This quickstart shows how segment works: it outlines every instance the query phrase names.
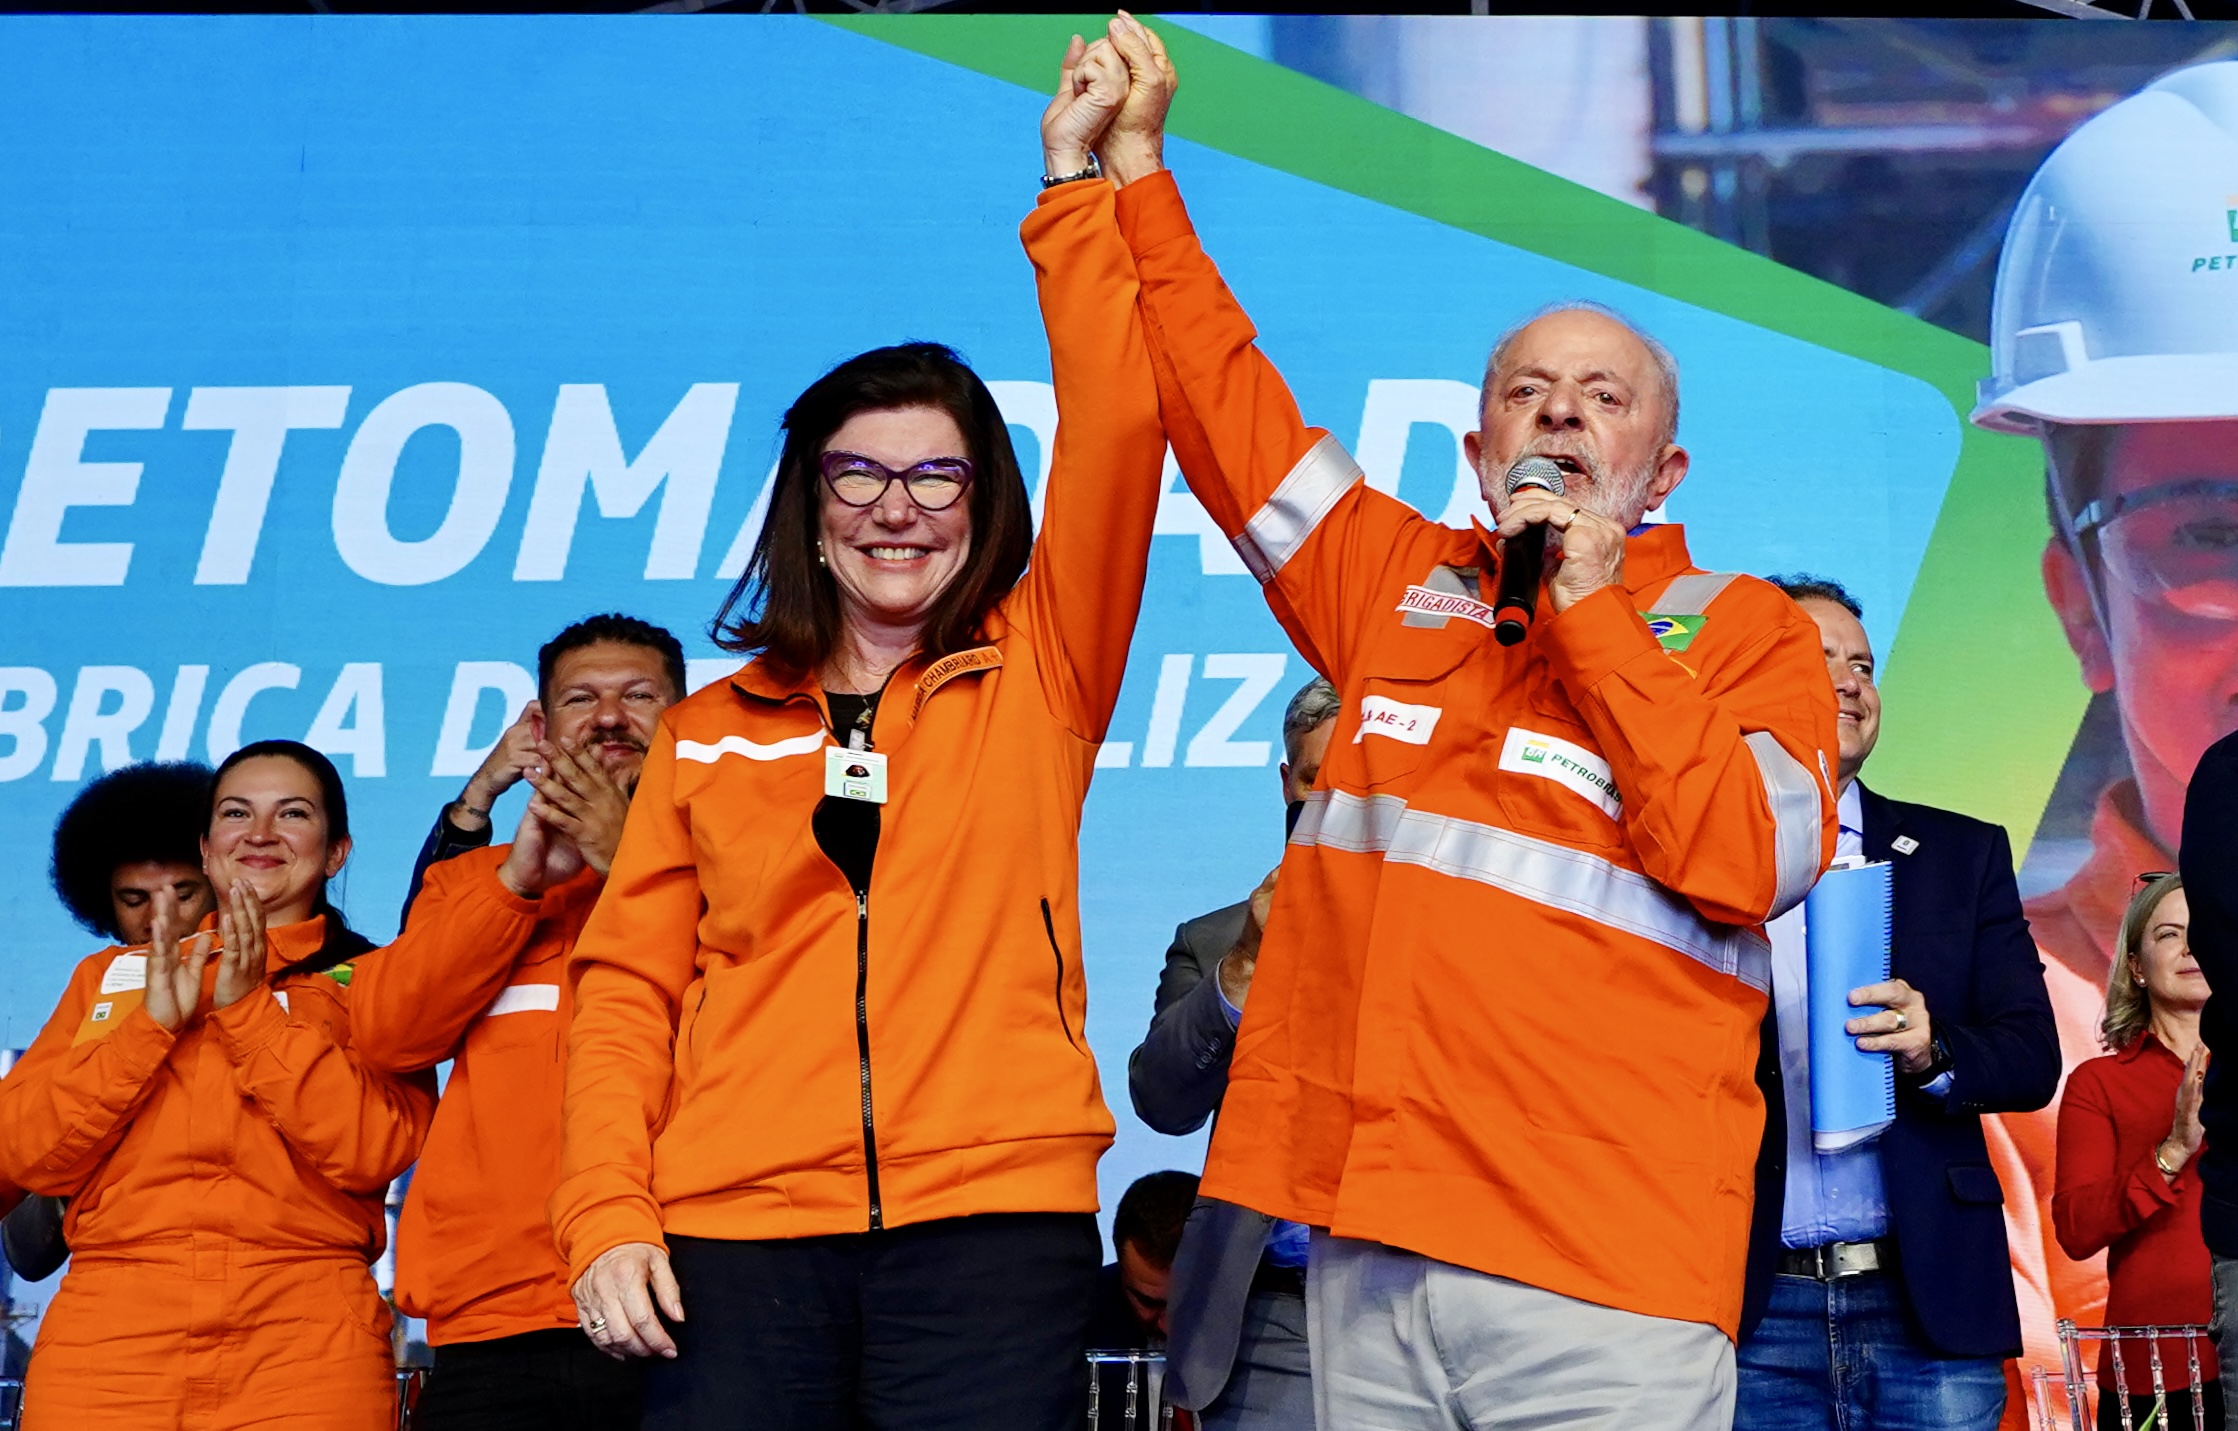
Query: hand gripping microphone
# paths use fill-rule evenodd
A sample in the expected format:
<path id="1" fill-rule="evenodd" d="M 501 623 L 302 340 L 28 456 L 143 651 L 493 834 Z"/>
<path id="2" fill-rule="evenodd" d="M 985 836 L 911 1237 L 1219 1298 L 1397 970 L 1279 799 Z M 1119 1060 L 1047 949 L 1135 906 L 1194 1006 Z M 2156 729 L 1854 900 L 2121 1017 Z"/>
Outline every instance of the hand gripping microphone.
<path id="1" fill-rule="evenodd" d="M 1499 563 L 1494 632 L 1499 644 L 1511 646 L 1522 641 L 1529 631 L 1544 570 L 1548 531 L 1544 524 L 1535 524 L 1505 541 Z M 1565 490 L 1562 469 L 1548 457 L 1534 455 L 1521 458 L 1506 472 L 1505 491 L 1511 497 L 1524 488 L 1538 488 L 1560 497 Z"/>

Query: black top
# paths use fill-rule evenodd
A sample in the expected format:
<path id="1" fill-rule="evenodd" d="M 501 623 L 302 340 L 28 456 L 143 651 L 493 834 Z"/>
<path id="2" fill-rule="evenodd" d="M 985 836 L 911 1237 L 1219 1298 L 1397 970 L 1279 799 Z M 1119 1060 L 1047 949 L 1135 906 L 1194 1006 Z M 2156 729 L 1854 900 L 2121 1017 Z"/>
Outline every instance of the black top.
<path id="1" fill-rule="evenodd" d="M 827 794 L 819 803 L 812 820 L 812 829 L 821 848 L 848 880 L 851 888 L 860 896 L 867 895 L 881 826 L 882 805 Z M 865 748 L 869 747 L 870 724 L 875 712 L 878 694 L 864 695 L 826 691 L 834 738 L 847 745 L 850 731 L 861 729 Z"/>
<path id="2" fill-rule="evenodd" d="M 2201 1017 L 2201 1039 L 2217 1056 L 2208 1064 L 2201 1117 L 2207 1140 L 2197 1160 L 2203 1188 L 2201 1222 L 2205 1245 L 2217 1257 L 2238 1256 L 2238 1083 L 2228 1055 L 2238 1050 L 2238 758 L 2238 735 L 2229 735 L 2212 744 L 2200 761 L 2188 787 L 2181 834 L 2179 864 L 2190 913 L 2189 946 L 2212 992 Z"/>

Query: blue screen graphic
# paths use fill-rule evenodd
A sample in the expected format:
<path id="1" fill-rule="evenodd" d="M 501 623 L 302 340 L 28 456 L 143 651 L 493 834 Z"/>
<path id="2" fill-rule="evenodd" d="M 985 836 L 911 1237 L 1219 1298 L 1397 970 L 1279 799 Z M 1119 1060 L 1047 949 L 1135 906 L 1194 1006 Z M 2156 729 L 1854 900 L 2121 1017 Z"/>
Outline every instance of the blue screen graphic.
<path id="1" fill-rule="evenodd" d="M 1030 272 L 1015 233 L 1037 190 L 1039 94 L 803 19 L 0 19 L 0 385 L 0 909 L 14 935 L 0 971 L 0 1043 L 27 1044 L 92 940 L 67 920 L 43 881 L 52 821 L 86 778 L 133 758 L 214 755 L 261 736 L 305 737 L 335 754 L 350 783 L 357 842 L 343 904 L 367 934 L 387 937 L 424 831 L 528 693 L 536 646 L 577 616 L 617 608 L 677 629 L 702 681 L 726 671 L 704 630 L 757 526 L 782 408 L 816 373 L 859 349 L 920 336 L 957 345 L 995 386 L 1025 456 L 1045 453 L 1055 419 Z M 1875 643 L 1888 647 L 1959 447 L 1949 404 L 1919 381 L 1192 144 L 1169 153 L 1206 239 L 1312 420 L 1353 446 L 1374 482 L 1448 521 L 1477 510 L 1457 449 L 1491 339 L 1518 316 L 1567 295 L 1613 302 L 1664 337 L 1682 363 L 1692 476 L 1669 504 L 1705 566 L 1833 574 L 1864 596 Z M 1143 619 L 1082 839 L 1091 1036 L 1122 1131 L 1103 1169 L 1105 1207 L 1142 1171 L 1199 1165 L 1202 1139 L 1161 1139 L 1126 1109 L 1125 1057 L 1146 1029 L 1162 954 L 1177 922 L 1243 897 L 1280 855 L 1280 707 L 1309 673 L 1266 612 L 1253 582 L 1176 480 L 1161 513 Z"/>

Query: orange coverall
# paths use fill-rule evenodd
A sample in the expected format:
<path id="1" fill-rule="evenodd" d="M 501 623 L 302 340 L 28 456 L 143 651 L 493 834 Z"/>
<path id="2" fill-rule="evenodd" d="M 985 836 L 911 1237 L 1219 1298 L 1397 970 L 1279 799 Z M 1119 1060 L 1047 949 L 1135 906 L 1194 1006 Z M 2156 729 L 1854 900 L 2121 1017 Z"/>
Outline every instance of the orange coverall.
<path id="1" fill-rule="evenodd" d="M 1698 574 L 1677 526 L 1654 527 L 1629 542 L 1621 589 L 1603 589 L 1556 615 L 1545 600 L 1529 640 L 1502 648 L 1488 629 L 1495 558 L 1485 529 L 1448 530 L 1370 487 L 1333 437 L 1309 428 L 1197 240 L 1169 174 L 1124 188 L 1117 209 L 1136 262 L 1167 428 L 1191 487 L 1263 583 L 1275 612 L 1346 702 L 1315 789 L 1292 835 L 1203 1182 L 1205 1194 L 1609 1307 L 1737 1330 L 1762 1108 L 1752 1077 L 1770 970 L 1761 922 L 1803 898 L 1834 851 L 1835 706 L 1813 622 L 1765 582 Z"/>
<path id="2" fill-rule="evenodd" d="M 71 1197 L 65 1226 L 73 1260 L 41 1323 L 26 1389 L 24 1424 L 49 1431 L 268 1428 L 292 1431 L 388 1431 L 396 1403 L 389 1314 L 367 1268 L 385 1244 L 384 1191 L 417 1152 L 434 1110 L 432 1079 L 398 1081 L 366 1072 L 351 1052 L 347 986 L 331 974 L 292 975 L 221 1010 L 211 1010 L 217 960 L 210 961 L 198 1010 L 175 1035 L 144 1010 L 145 950 L 109 948 L 81 962 L 48 1024 L 0 1086 L 0 1174 L 31 1191 Z M 308 957 L 323 941 L 323 917 L 268 930 L 268 971 Z"/>
<path id="3" fill-rule="evenodd" d="M 393 944 L 359 960 L 350 984 L 356 1052 L 369 1069 L 403 1075 L 455 1060 L 399 1221 L 396 1303 L 427 1322 L 431 1344 L 472 1342 L 578 1324 L 566 1269 L 553 1240 L 545 1206 L 558 1181 L 568 999 L 562 968 L 605 881 L 590 869 L 532 899 L 515 896 L 496 877 L 510 845 L 460 855 L 430 867 L 405 929 Z"/>
<path id="4" fill-rule="evenodd" d="M 824 795 L 829 716 L 816 680 L 757 662 L 669 708 L 649 752 L 607 886 L 568 965 L 576 993 L 569 1040 L 563 1179 L 552 1203 L 552 1225 L 575 1274 L 612 1246 L 678 1235 L 739 1240 L 854 1233 L 986 1212 L 1093 1212 L 1097 1162 L 1113 1133 L 1086 1038 L 1078 921 L 1078 826 L 1098 750 L 1118 694 L 1145 576 L 1164 449 L 1129 257 L 1113 222 L 1111 186 L 1078 182 L 1048 191 L 1022 227 L 1039 285 L 1060 417 L 1044 518 L 1028 571 L 984 622 L 984 645 L 931 660 L 913 656 L 888 679 L 871 735 L 890 772 L 870 887 L 862 899 L 816 841 L 811 818 Z"/>

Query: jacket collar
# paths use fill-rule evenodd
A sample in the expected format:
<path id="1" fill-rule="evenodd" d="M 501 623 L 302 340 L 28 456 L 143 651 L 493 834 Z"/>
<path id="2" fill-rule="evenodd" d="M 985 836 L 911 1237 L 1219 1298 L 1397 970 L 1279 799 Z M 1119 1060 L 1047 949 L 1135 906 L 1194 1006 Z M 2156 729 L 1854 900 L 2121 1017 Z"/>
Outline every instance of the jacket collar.
<path id="1" fill-rule="evenodd" d="M 2114 1057 L 2122 1063 L 2133 1063 L 2153 1052 L 2170 1062 L 2180 1064 L 2175 1055 L 2157 1037 L 2149 1026 L 2125 1048 L 2114 1051 Z"/>
<path id="2" fill-rule="evenodd" d="M 883 691 L 873 729 L 874 745 L 888 750 L 907 736 L 931 694 L 958 677 L 997 668 L 1004 664 L 1001 648 L 991 642 L 929 660 L 921 653 L 910 657 L 892 672 Z M 759 656 L 730 677 L 731 689 L 746 697 L 779 704 L 797 699 L 811 702 L 829 725 L 829 714 L 821 684 L 813 672 L 793 674 Z"/>

